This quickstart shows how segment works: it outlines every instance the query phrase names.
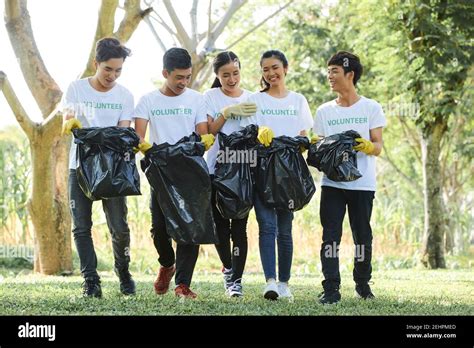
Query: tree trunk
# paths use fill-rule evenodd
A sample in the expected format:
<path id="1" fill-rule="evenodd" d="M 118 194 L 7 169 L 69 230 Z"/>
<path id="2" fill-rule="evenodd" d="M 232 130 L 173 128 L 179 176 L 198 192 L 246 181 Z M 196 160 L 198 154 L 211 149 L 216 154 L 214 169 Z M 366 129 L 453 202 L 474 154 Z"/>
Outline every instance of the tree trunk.
<path id="1" fill-rule="evenodd" d="M 71 239 L 69 229 L 70 220 L 67 199 L 67 186 L 64 177 L 68 173 L 65 169 L 57 170 L 64 167 L 64 147 L 57 146 L 57 142 L 64 142 L 59 137 L 57 130 L 63 120 L 58 114 L 51 122 L 38 127 L 30 141 L 30 146 L 32 157 L 33 178 L 31 199 L 28 204 L 28 208 L 36 233 L 36 242 L 37 254 L 35 270 L 44 274 L 70 274 L 72 270 L 72 262 Z M 52 150 L 51 146 L 59 151 Z"/>
<path id="2" fill-rule="evenodd" d="M 446 268 L 444 250 L 445 212 L 443 205 L 441 183 L 441 172 L 439 158 L 441 140 L 446 128 L 446 124 L 441 119 L 422 131 L 422 151 L 424 196 L 424 209 L 425 213 L 422 263 L 427 267 L 434 269 L 441 268 Z"/>

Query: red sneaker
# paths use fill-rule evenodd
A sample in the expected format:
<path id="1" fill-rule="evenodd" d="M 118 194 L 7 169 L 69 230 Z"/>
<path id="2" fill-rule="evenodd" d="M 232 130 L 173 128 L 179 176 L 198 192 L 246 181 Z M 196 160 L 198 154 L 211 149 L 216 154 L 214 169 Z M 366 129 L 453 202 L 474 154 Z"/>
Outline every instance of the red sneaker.
<path id="1" fill-rule="evenodd" d="M 183 284 L 179 284 L 175 289 L 175 295 L 179 297 L 186 298 L 195 299 L 197 296 L 197 294 L 191 291 L 189 287 L 187 285 Z"/>
<path id="2" fill-rule="evenodd" d="M 175 265 L 173 265 L 169 267 L 165 267 L 161 266 L 156 281 L 155 279 L 154 285 L 155 293 L 159 295 L 165 294 L 168 291 L 170 282 L 176 270 Z"/>

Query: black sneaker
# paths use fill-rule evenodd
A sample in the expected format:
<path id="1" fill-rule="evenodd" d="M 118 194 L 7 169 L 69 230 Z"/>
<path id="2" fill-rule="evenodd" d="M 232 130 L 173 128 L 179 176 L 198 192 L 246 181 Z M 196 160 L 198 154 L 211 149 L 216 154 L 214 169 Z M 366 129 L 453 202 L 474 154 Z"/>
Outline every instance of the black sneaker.
<path id="1" fill-rule="evenodd" d="M 341 299 L 341 295 L 338 289 L 327 289 L 329 290 L 324 290 L 320 295 L 319 299 L 319 303 L 324 304 L 333 304 L 338 303 Z"/>
<path id="2" fill-rule="evenodd" d="M 366 283 L 361 283 L 363 284 L 356 284 L 355 290 L 356 294 L 359 298 L 366 299 L 374 299 L 375 297 L 371 290 L 370 286 Z"/>
<path id="3" fill-rule="evenodd" d="M 115 270 L 116 273 L 119 278 L 120 282 L 120 290 L 122 294 L 127 295 L 134 295 L 136 291 L 136 286 L 134 281 L 129 271 L 128 270 L 122 271 Z"/>
<path id="4" fill-rule="evenodd" d="M 85 278 L 85 279 L 82 285 L 83 287 L 83 296 L 86 297 L 93 297 L 100 298 L 102 297 L 102 293 L 99 278 Z"/>

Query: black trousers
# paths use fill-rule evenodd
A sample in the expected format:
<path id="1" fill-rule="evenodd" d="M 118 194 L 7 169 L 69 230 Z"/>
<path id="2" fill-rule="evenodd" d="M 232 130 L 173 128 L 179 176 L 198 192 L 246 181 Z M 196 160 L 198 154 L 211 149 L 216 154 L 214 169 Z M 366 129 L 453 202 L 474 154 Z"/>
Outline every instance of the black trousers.
<path id="1" fill-rule="evenodd" d="M 246 229 L 248 217 L 248 215 L 242 219 L 226 219 L 221 215 L 216 206 L 215 189 L 213 185 L 212 200 L 213 215 L 219 242 L 215 246 L 221 261 L 225 268 L 233 270 L 232 274 L 231 281 L 235 281 L 242 278 L 246 262 L 248 249 L 248 245 Z M 232 248 L 231 245 L 231 239 L 232 241 Z"/>
<path id="2" fill-rule="evenodd" d="M 355 250 L 353 278 L 356 283 L 367 283 L 371 278 L 372 269 L 371 265 L 372 251 L 372 230 L 370 224 L 373 202 L 375 192 L 371 191 L 349 190 L 335 188 L 327 186 L 322 187 L 320 210 L 320 217 L 323 228 L 323 240 L 320 253 L 323 274 L 325 279 L 322 283 L 325 290 L 332 289 L 340 287 L 339 259 L 338 254 L 339 246 L 341 239 L 343 222 L 347 206 L 353 239 L 356 247 Z"/>
<path id="3" fill-rule="evenodd" d="M 172 240 L 168 234 L 166 229 L 165 218 L 161 209 L 158 198 L 155 192 L 151 188 L 151 199 L 150 204 L 152 225 L 151 226 L 151 234 L 154 244 L 159 256 L 158 260 L 160 264 L 165 267 L 169 267 L 176 263 L 176 270 L 175 281 L 176 285 L 183 284 L 190 286 L 199 251 L 199 245 L 192 245 L 177 243 L 176 252 L 176 256 L 172 244 Z"/>
<path id="4" fill-rule="evenodd" d="M 91 233 L 92 223 L 92 211 L 93 201 L 88 198 L 83 192 L 78 183 L 76 170 L 70 170 L 68 186 L 69 191 L 70 209 L 72 218 L 73 226 L 72 230 L 75 244 L 79 256 L 81 272 L 84 278 L 99 278 L 97 271 L 97 259 L 94 247 Z M 126 196 L 101 200 L 108 227 L 112 237 L 112 244 L 114 259 L 114 266 L 117 271 L 122 272 L 127 271 L 129 267 L 130 257 L 130 233 L 127 221 L 127 213 Z"/>

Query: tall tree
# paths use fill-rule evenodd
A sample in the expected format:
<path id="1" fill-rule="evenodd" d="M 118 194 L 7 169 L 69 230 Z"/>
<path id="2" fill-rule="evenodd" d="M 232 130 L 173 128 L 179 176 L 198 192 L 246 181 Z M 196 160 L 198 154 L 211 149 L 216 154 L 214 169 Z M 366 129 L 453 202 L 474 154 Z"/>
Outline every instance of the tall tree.
<path id="1" fill-rule="evenodd" d="M 36 44 L 29 14 L 26 0 L 5 0 L 5 23 L 11 43 L 27 85 L 40 109 L 43 118 L 43 122 L 34 122 L 26 112 L 11 86 L 5 73 L 0 71 L 0 87 L 19 124 L 29 139 L 32 163 L 32 193 L 28 203 L 28 209 L 35 231 L 35 271 L 45 274 L 70 273 L 72 271 L 71 236 L 70 229 L 71 223 L 67 193 L 67 178 L 68 168 L 67 164 L 69 139 L 61 136 L 62 114 L 57 108 L 63 93 L 48 71 Z M 125 14 L 117 31 L 113 33 L 115 12 L 119 4 L 119 0 L 102 0 L 94 43 L 99 38 L 112 35 L 125 42 L 131 37 L 141 19 L 153 9 L 140 10 L 140 0 L 126 0 L 124 6 Z M 88 76 L 94 73 L 92 52 L 83 76 Z"/>
<path id="2" fill-rule="evenodd" d="M 395 23 L 402 33 L 405 45 L 402 51 L 409 65 L 407 70 L 408 80 L 407 89 L 411 91 L 415 100 L 420 104 L 420 112 L 415 121 L 421 134 L 425 221 L 423 254 L 422 261 L 428 268 L 446 268 L 444 238 L 445 228 L 448 218 L 442 195 L 442 167 L 440 161 L 444 137 L 448 130 L 449 121 L 459 106 L 461 94 L 474 58 L 474 45 L 472 41 L 474 26 L 466 24 L 474 22 L 474 2 L 465 1 L 434 1 L 420 0 L 416 1 L 394 3 L 392 9 L 398 19 Z"/>

